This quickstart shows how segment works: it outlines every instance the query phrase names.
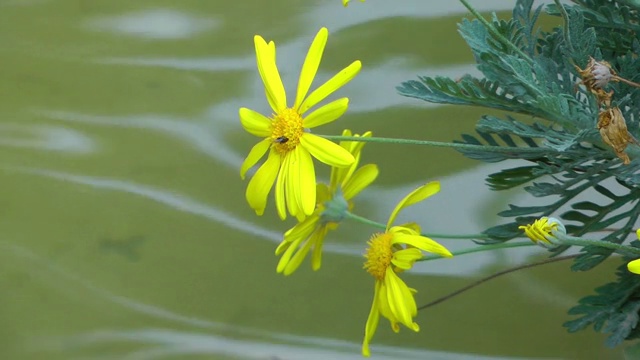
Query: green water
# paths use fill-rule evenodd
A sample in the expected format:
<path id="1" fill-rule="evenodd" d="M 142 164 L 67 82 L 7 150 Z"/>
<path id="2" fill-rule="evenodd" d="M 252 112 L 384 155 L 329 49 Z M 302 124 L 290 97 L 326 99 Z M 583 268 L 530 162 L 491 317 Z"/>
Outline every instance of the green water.
<path id="1" fill-rule="evenodd" d="M 286 85 L 292 89 L 307 46 L 320 26 L 327 25 L 331 33 L 317 84 L 357 58 L 364 64 L 362 73 L 339 94 L 351 97 L 351 109 L 342 119 L 321 129 L 328 134 L 337 134 L 346 127 L 358 132 L 449 141 L 472 129 L 480 110 L 469 108 L 433 107 L 395 95 L 394 86 L 419 74 L 459 76 L 472 70 L 470 53 L 456 32 L 461 7 L 451 2 L 427 6 L 417 1 L 394 5 L 373 1 L 343 9 L 339 0 L 247 2 L 208 1 L 94 0 L 90 1 L 4 0 L 0 3 L 0 212 L 0 315 L 0 359 L 357 359 L 373 290 L 372 279 L 361 270 L 363 246 L 372 229 L 347 223 L 329 237 L 321 271 L 312 273 L 307 262 L 291 277 L 276 275 L 274 250 L 281 233 L 293 224 L 278 221 L 271 201 L 266 215 L 257 219 L 244 200 L 245 183 L 239 179 L 239 164 L 257 139 L 242 131 L 236 112 L 241 105 L 265 112 L 268 108 L 255 66 L 252 38 L 255 33 L 277 42 L 279 63 Z M 620 358 L 620 353 L 603 347 L 604 337 L 589 331 L 571 335 L 561 327 L 574 301 L 608 278 L 607 271 L 572 275 L 566 262 L 505 276 L 417 315 L 422 331 L 395 335 L 382 320 L 371 350 L 381 358 L 457 359 L 462 358 Z M 490 194 L 482 178 L 493 170 L 449 150 L 367 144 L 362 162 L 377 162 L 382 172 L 376 184 L 360 197 L 355 212 L 384 222 L 396 200 L 422 182 L 441 179 L 443 192 L 406 215 L 434 232 L 476 232 L 498 221 L 493 215 L 515 194 Z M 426 263 L 404 279 L 419 292 L 416 299 L 421 305 L 494 271 L 545 255 L 541 249 L 515 249 L 496 255 L 471 256 Z M 448 248 L 464 247 L 457 241 L 442 241 Z M 613 260 L 601 268 L 611 270 L 618 263 Z"/>

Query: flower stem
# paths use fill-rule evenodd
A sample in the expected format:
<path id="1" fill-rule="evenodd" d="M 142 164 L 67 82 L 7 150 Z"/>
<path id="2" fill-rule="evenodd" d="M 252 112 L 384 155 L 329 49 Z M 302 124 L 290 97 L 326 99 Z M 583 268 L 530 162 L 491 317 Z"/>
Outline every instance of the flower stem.
<path id="1" fill-rule="evenodd" d="M 535 246 L 536 244 L 527 240 L 526 242 L 518 242 L 508 243 L 510 242 L 496 244 L 484 245 L 479 245 L 475 247 L 452 252 L 452 254 L 455 258 L 455 256 L 463 255 L 472 253 L 488 251 L 501 249 L 518 247 Z M 436 255 L 428 255 L 416 261 L 427 261 L 431 260 L 442 259 L 443 257 Z"/>
<path id="2" fill-rule="evenodd" d="M 616 251 L 628 254 L 630 253 L 640 255 L 640 248 L 633 247 L 619 244 L 607 241 L 599 240 L 592 240 L 574 237 L 567 236 L 563 236 L 558 238 L 563 245 L 568 245 L 579 246 L 583 247 L 590 246 L 601 247 L 616 250 Z"/>
<path id="3" fill-rule="evenodd" d="M 494 146 L 467 144 L 446 142 L 431 141 L 425 140 L 402 139 L 394 138 L 371 137 L 339 136 L 335 135 L 318 135 L 333 141 L 354 141 L 378 143 L 418 145 L 424 145 L 438 147 L 445 147 L 463 150 L 472 150 L 499 153 L 509 153 L 516 150 L 520 153 L 533 153 L 548 154 L 556 151 L 553 149 L 542 147 L 537 147 L 531 148 L 527 147 L 499 146 Z"/>
<path id="4" fill-rule="evenodd" d="M 446 239 L 488 239 L 488 235 L 480 233 L 474 234 L 451 234 L 429 233 L 421 233 L 422 236 L 437 238 Z M 347 212 L 345 217 L 379 229 L 386 229 L 386 225 L 360 216 L 349 212 Z"/>
<path id="5" fill-rule="evenodd" d="M 476 19 L 482 23 L 485 27 L 494 37 L 505 45 L 510 48 L 522 58 L 530 63 L 533 63 L 533 60 L 526 54 L 510 41 L 497 31 L 495 27 L 490 23 L 474 8 L 469 4 L 467 0 L 459 0 L 471 13 Z"/>

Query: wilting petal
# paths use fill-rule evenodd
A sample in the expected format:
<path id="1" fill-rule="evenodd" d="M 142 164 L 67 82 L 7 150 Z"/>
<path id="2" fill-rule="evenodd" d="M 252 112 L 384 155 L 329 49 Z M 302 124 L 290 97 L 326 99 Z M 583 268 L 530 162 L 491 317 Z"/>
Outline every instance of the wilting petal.
<path id="1" fill-rule="evenodd" d="M 259 113 L 247 108 L 239 108 L 239 114 L 240 120 L 242 125 L 245 130 L 253 135 L 260 137 L 269 137 L 271 134 L 271 120 Z"/>
<path id="2" fill-rule="evenodd" d="M 246 194 L 246 198 L 250 206 L 255 210 L 257 215 L 262 215 L 266 206 L 268 195 L 276 178 L 280 164 L 280 155 L 275 150 L 271 150 L 267 159 L 263 165 L 259 168 L 251 179 L 247 187 Z"/>
<path id="3" fill-rule="evenodd" d="M 314 247 L 311 260 L 312 265 L 312 269 L 315 271 L 319 270 L 321 266 L 322 255 L 323 241 L 329 229 L 325 226 L 321 226 L 313 235 L 313 236 L 309 241 L 313 243 Z"/>
<path id="4" fill-rule="evenodd" d="M 412 294 L 408 287 L 395 273 L 391 268 L 388 268 L 385 275 L 385 284 L 387 288 L 387 296 L 389 303 L 390 310 L 398 320 L 400 322 L 412 330 L 417 331 L 417 326 L 411 318 L 417 314 L 417 307 Z"/>
<path id="5" fill-rule="evenodd" d="M 278 263 L 276 269 L 277 273 L 282 273 L 285 269 L 289 263 L 293 254 L 297 250 L 300 245 L 301 242 L 305 240 L 305 238 L 298 238 L 290 244 L 290 246 L 285 250 Z"/>
<path id="6" fill-rule="evenodd" d="M 387 229 L 389 229 L 390 225 L 394 222 L 400 210 L 419 202 L 436 193 L 440 190 L 440 182 L 431 182 L 421 186 L 413 191 L 402 199 L 396 206 L 392 212 L 387 224 Z"/>
<path id="7" fill-rule="evenodd" d="M 348 108 L 348 98 L 342 98 L 322 106 L 311 113 L 303 119 L 303 126 L 306 128 L 312 128 L 329 123 L 334 121 L 344 114 Z"/>
<path id="8" fill-rule="evenodd" d="M 377 177 L 379 173 L 377 165 L 373 164 L 367 164 L 358 169 L 353 175 L 352 177 L 347 179 L 346 183 L 342 187 L 343 191 L 343 195 L 346 200 L 350 200 L 356 196 L 364 189 L 370 185 Z"/>
<path id="9" fill-rule="evenodd" d="M 275 44 L 271 41 L 268 45 L 265 40 L 257 34 L 254 38 L 255 49 L 258 69 L 266 90 L 270 99 L 270 104 L 275 105 L 274 111 L 278 112 L 286 107 L 286 93 L 275 62 Z"/>
<path id="10" fill-rule="evenodd" d="M 271 145 L 271 139 L 265 139 L 254 145 L 254 146 L 249 153 L 241 166 L 240 174 L 242 179 L 244 179 L 247 171 L 257 163 L 264 155 L 267 151 Z"/>
<path id="11" fill-rule="evenodd" d="M 362 346 L 362 355 L 366 357 L 370 356 L 369 344 L 373 337 L 375 333 L 378 326 L 380 313 L 378 307 L 380 292 L 381 283 L 378 281 L 376 281 L 374 294 L 371 308 L 367 320 L 365 327 L 365 334 Z"/>
<path id="12" fill-rule="evenodd" d="M 631 261 L 627 264 L 628 270 L 633 273 L 640 274 L 640 259 L 639 259 Z"/>
<path id="13" fill-rule="evenodd" d="M 304 62 L 299 79 L 296 100 L 295 104 L 293 108 L 297 109 L 303 101 L 311 85 L 319 67 L 328 37 L 328 30 L 324 27 L 319 30 L 310 47 Z"/>
<path id="14" fill-rule="evenodd" d="M 422 253 L 419 249 L 415 248 L 409 248 L 407 249 L 399 250 L 393 253 L 392 262 L 395 266 L 401 269 L 406 270 L 410 269 L 417 260 L 422 258 Z"/>
<path id="15" fill-rule="evenodd" d="M 308 253 L 311 247 L 312 243 L 309 238 L 301 248 L 299 248 L 295 254 L 288 263 L 283 272 L 284 275 L 287 276 L 293 273 L 300 265 Z"/>
<path id="16" fill-rule="evenodd" d="M 308 151 L 302 147 L 295 149 L 299 151 L 299 171 L 300 175 L 299 177 L 300 181 L 299 186 L 302 212 L 306 215 L 311 215 L 315 209 L 316 203 L 316 180 L 315 171 L 312 158 Z"/>
<path id="17" fill-rule="evenodd" d="M 314 106 L 331 94 L 354 78 L 357 75 L 361 68 L 361 62 L 357 60 L 345 68 L 314 91 L 304 100 L 299 109 L 299 113 L 304 113 L 310 108 Z"/>
<path id="18" fill-rule="evenodd" d="M 395 233 L 393 239 L 392 243 L 395 244 L 400 243 L 410 245 L 421 250 L 440 255 L 444 257 L 452 257 L 453 255 L 445 247 L 433 240 L 429 238 L 423 236 L 415 235 L 408 235 L 400 233 Z"/>
<path id="19" fill-rule="evenodd" d="M 351 153 L 350 153 L 342 147 L 324 138 L 308 133 L 304 133 L 300 138 L 300 144 L 314 157 L 320 161 L 330 166 L 343 167 L 348 166 L 354 162 L 355 160 Z"/>

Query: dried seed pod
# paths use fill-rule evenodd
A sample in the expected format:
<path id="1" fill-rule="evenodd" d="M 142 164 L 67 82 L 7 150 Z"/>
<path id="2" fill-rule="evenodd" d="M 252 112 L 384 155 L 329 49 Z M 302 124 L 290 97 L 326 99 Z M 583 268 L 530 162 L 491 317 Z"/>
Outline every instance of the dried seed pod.
<path id="1" fill-rule="evenodd" d="M 625 165 L 630 163 L 630 160 L 628 156 L 624 151 L 629 143 L 634 143 L 638 144 L 638 141 L 628 132 L 626 122 L 619 108 L 617 107 L 603 109 L 599 114 L 597 126 L 604 142 L 613 148 L 617 156 L 622 160 Z"/>
<path id="2" fill-rule="evenodd" d="M 610 81 L 618 81 L 619 78 L 608 61 L 596 61 L 594 58 L 590 57 L 586 68 L 582 69 L 576 65 L 574 65 L 576 69 L 582 78 L 582 82 L 588 90 L 598 95 L 597 91 L 607 86 Z"/>

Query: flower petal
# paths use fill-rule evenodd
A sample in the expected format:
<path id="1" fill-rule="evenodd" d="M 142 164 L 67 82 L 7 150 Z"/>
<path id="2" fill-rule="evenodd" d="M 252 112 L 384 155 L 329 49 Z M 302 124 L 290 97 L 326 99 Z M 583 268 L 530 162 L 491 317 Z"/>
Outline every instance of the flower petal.
<path id="1" fill-rule="evenodd" d="M 247 108 L 239 108 L 239 117 L 242 125 L 245 130 L 251 134 L 260 137 L 269 137 L 271 134 L 271 120 L 263 115 L 257 112 Z"/>
<path id="2" fill-rule="evenodd" d="M 287 276 L 291 274 L 297 270 L 304 259 L 308 253 L 311 247 L 312 243 L 311 239 L 307 239 L 303 246 L 297 250 L 295 254 L 288 263 L 286 267 L 284 268 L 283 275 Z"/>
<path id="3" fill-rule="evenodd" d="M 275 45 L 272 41 L 268 44 L 260 35 L 254 36 L 254 41 L 258 70 L 263 81 L 267 95 L 274 111 L 278 112 L 286 107 L 286 93 L 275 62 L 276 58 Z"/>
<path id="4" fill-rule="evenodd" d="M 298 213 L 298 206 L 296 202 L 296 196 L 294 184 L 299 183 L 298 179 L 293 179 L 293 176 L 298 174 L 298 172 L 292 172 L 291 169 L 298 160 L 294 159 L 295 151 L 289 151 L 284 156 L 284 163 L 285 169 L 283 169 L 283 174 L 285 178 L 284 183 L 284 190 L 286 207 L 289 213 L 295 217 Z"/>
<path id="5" fill-rule="evenodd" d="M 315 209 L 316 203 L 316 179 L 313 161 L 308 151 L 302 147 L 295 148 L 299 153 L 299 181 L 300 179 L 299 188 L 299 197 L 300 199 L 302 212 L 306 215 L 311 215 Z"/>
<path id="6" fill-rule="evenodd" d="M 318 126 L 326 124 L 334 121 L 344 114 L 348 108 L 348 98 L 342 98 L 331 102 L 317 109 L 311 113 L 303 119 L 303 126 L 306 128 L 314 128 Z"/>
<path id="7" fill-rule="evenodd" d="M 241 166 L 240 175 L 242 179 L 244 179 L 247 171 L 257 163 L 264 155 L 267 151 L 271 145 L 271 139 L 264 139 L 258 143 L 252 148 Z"/>
<path id="8" fill-rule="evenodd" d="M 290 244 L 290 246 L 285 250 L 278 263 L 276 269 L 277 273 L 282 273 L 288 265 L 291 260 L 292 255 L 296 252 L 301 243 L 306 238 L 298 238 Z"/>
<path id="9" fill-rule="evenodd" d="M 376 280 L 374 294 L 371 308 L 367 320 L 365 327 L 365 334 L 362 346 L 362 355 L 366 357 L 370 356 L 369 344 L 373 337 L 375 333 L 378 326 L 380 313 L 378 309 L 378 304 L 379 300 L 381 283 Z"/>
<path id="10" fill-rule="evenodd" d="M 259 168 L 251 179 L 247 187 L 246 194 L 246 198 L 250 206 L 255 210 L 257 215 L 262 215 L 266 206 L 268 195 L 276 178 L 280 164 L 281 157 L 275 150 L 271 150 L 267 159 L 263 165 Z"/>
<path id="11" fill-rule="evenodd" d="M 287 179 L 288 169 L 289 163 L 285 158 L 280 167 L 276 182 L 275 193 L 275 198 L 277 213 L 281 220 L 286 220 L 286 195 L 285 186 Z"/>
<path id="12" fill-rule="evenodd" d="M 387 224 L 387 229 L 389 229 L 390 225 L 394 222 L 400 210 L 419 202 L 436 193 L 440 191 L 440 183 L 436 181 L 425 184 L 416 189 L 402 199 L 396 206 L 392 212 Z"/>
<path id="13" fill-rule="evenodd" d="M 400 322 L 412 330 L 417 331 L 416 328 L 417 324 L 413 323 L 413 316 L 417 315 L 417 307 L 413 295 L 403 280 L 399 278 L 391 268 L 388 268 L 385 274 L 385 283 L 387 287 L 387 296 L 389 303 L 390 310 Z"/>
<path id="14" fill-rule="evenodd" d="M 311 260 L 312 265 L 312 269 L 315 271 L 319 270 L 321 266 L 322 255 L 322 251 L 324 239 L 328 231 L 328 226 L 322 226 L 313 234 L 313 238 L 309 240 L 314 243 L 314 247 Z"/>
<path id="15" fill-rule="evenodd" d="M 393 253 L 392 262 L 395 266 L 403 270 L 407 270 L 411 268 L 416 261 L 422 258 L 422 253 L 419 249 L 415 248 L 407 248 L 409 249 L 398 250 Z"/>
<path id="16" fill-rule="evenodd" d="M 346 183 L 342 187 L 343 191 L 343 195 L 346 200 L 350 200 L 356 196 L 364 189 L 370 185 L 377 177 L 379 173 L 377 165 L 373 164 L 367 164 L 358 169 L 353 175 L 353 176 L 347 179 Z"/>
<path id="17" fill-rule="evenodd" d="M 361 68 L 361 62 L 358 60 L 352 63 L 311 93 L 300 106 L 298 110 L 301 115 L 310 108 L 314 106 L 331 94 L 354 78 L 357 75 Z"/>
<path id="18" fill-rule="evenodd" d="M 297 109 L 303 101 L 311 85 L 319 67 L 328 37 L 328 28 L 322 27 L 318 32 L 313 41 L 309 49 L 302 68 L 299 79 L 296 99 L 294 109 Z"/>
<path id="19" fill-rule="evenodd" d="M 320 220 L 320 213 L 315 213 L 304 220 L 293 227 L 284 233 L 284 241 L 292 242 L 299 238 L 306 238 L 313 232 L 317 225 Z"/>
<path id="20" fill-rule="evenodd" d="M 408 235 L 401 233 L 395 233 L 392 242 L 394 244 L 398 244 L 398 243 L 410 245 L 414 247 L 422 250 L 428 252 L 440 255 L 444 257 L 451 257 L 453 256 L 450 251 L 440 244 L 433 240 L 427 237 L 416 235 Z"/>
<path id="21" fill-rule="evenodd" d="M 628 270 L 633 273 L 640 274 L 640 259 L 639 259 L 631 261 L 627 264 Z"/>
<path id="22" fill-rule="evenodd" d="M 320 161 L 328 165 L 338 167 L 343 167 L 348 166 L 354 162 L 356 158 L 342 147 L 326 139 L 316 135 L 308 133 L 304 133 L 300 138 L 300 144 L 314 157 Z"/>

